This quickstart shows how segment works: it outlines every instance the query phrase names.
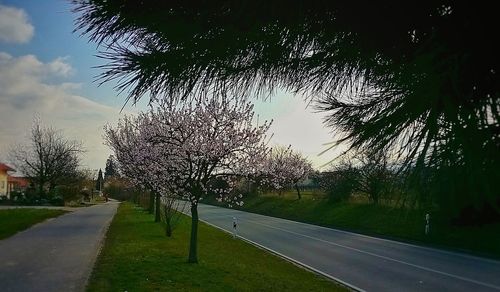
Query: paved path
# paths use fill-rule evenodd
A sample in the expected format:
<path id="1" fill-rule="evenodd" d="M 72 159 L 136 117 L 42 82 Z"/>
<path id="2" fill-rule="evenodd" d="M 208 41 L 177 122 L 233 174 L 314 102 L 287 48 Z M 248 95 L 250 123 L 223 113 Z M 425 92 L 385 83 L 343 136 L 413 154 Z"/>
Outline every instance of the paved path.
<path id="1" fill-rule="evenodd" d="M 358 290 L 379 291 L 500 291 L 500 261 L 491 260 L 458 253 L 423 247 L 382 239 L 266 216 L 200 204 L 199 209 L 200 219 L 225 230 L 232 231 L 232 216 L 237 217 L 239 224 L 238 235 L 246 239 L 309 267 L 325 275 L 341 281 Z"/>
<path id="2" fill-rule="evenodd" d="M 90 274 L 106 230 L 117 209 L 118 203 L 112 201 L 107 203 L 79 209 L 75 211 L 36 225 L 31 228 L 6 239 L 0 241 L 0 291 L 83 291 L 87 280 Z"/>

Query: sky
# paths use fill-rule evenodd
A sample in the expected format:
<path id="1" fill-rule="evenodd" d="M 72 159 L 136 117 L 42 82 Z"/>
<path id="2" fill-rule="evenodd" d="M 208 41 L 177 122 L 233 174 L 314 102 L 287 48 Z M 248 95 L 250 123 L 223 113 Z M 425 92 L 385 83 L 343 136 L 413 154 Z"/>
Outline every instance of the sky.
<path id="1" fill-rule="evenodd" d="M 40 118 L 44 125 L 60 129 L 67 138 L 81 141 L 86 151 L 82 158 L 82 167 L 93 169 L 104 168 L 106 160 L 112 152 L 103 142 L 103 126 L 108 123 L 114 125 L 123 114 L 137 112 L 145 109 L 146 97 L 137 105 L 126 105 L 124 111 L 120 111 L 125 102 L 125 94 L 120 95 L 113 89 L 114 83 L 99 84 L 94 81 L 96 76 L 102 72 L 96 66 L 105 64 L 105 60 L 99 59 L 97 46 L 73 31 L 75 15 L 71 11 L 71 5 L 65 0 L 28 0 L 14 1 L 0 0 L 0 161 L 7 161 L 9 149 L 26 141 L 28 132 L 35 117 Z M 278 92 L 266 101 L 255 99 L 255 111 L 261 120 L 274 120 L 271 129 L 271 145 L 289 145 L 309 158 L 315 168 L 326 168 L 325 164 L 338 155 L 339 151 L 330 151 L 320 156 L 317 155 L 328 147 L 324 145 L 335 140 L 331 129 L 324 127 L 322 121 L 325 113 L 318 113 L 306 103 L 302 97 L 283 92 Z"/>

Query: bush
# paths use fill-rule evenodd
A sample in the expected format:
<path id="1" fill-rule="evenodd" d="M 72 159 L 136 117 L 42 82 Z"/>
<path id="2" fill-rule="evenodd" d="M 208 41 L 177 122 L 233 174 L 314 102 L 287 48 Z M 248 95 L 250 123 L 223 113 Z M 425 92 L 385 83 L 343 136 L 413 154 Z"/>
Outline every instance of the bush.
<path id="1" fill-rule="evenodd" d="M 50 205 L 57 206 L 64 206 L 64 200 L 62 196 L 56 196 L 52 197 L 49 201 Z"/>
<path id="2" fill-rule="evenodd" d="M 349 199 L 356 189 L 359 183 L 359 173 L 355 168 L 349 167 L 338 169 L 332 174 L 328 182 L 328 186 L 325 191 L 329 200 L 332 202 L 336 202 L 345 201 Z"/>
<path id="3" fill-rule="evenodd" d="M 16 191 L 12 191 L 10 194 L 10 196 L 11 200 L 17 202 L 22 200 L 26 197 L 25 196 L 23 192 Z"/>

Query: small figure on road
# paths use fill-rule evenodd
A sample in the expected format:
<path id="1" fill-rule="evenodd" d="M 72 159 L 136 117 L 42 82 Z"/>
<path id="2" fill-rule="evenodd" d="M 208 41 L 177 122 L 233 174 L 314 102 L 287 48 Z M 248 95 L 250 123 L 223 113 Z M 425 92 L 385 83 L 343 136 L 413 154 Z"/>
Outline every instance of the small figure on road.
<path id="1" fill-rule="evenodd" d="M 233 238 L 236 238 L 237 236 L 237 218 L 235 217 L 233 217 Z"/>

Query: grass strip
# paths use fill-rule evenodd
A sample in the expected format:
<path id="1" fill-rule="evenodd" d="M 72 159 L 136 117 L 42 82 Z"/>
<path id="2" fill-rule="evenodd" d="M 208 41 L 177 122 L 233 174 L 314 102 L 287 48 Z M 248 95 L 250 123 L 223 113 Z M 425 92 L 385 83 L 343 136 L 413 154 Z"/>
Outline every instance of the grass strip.
<path id="1" fill-rule="evenodd" d="M 199 264 L 187 264 L 190 224 L 190 218 L 183 216 L 175 230 L 172 238 L 166 238 L 162 224 L 153 223 L 153 216 L 129 203 L 122 203 L 108 231 L 106 241 L 93 272 L 88 287 L 88 291 L 284 291 L 347 291 L 344 288 L 331 281 L 300 268 L 284 260 L 240 240 L 235 240 L 228 234 L 200 222 L 199 231 Z"/>
<path id="2" fill-rule="evenodd" d="M 63 210 L 47 209 L 39 209 L 19 208 L 14 209 L 10 209 L 0 210 L 0 239 L 3 239 L 13 235 L 18 232 L 27 229 L 33 225 L 37 223 L 41 222 L 47 219 L 59 216 L 67 212 Z"/>

